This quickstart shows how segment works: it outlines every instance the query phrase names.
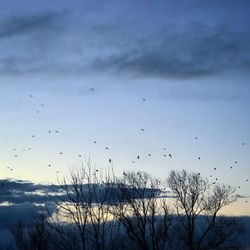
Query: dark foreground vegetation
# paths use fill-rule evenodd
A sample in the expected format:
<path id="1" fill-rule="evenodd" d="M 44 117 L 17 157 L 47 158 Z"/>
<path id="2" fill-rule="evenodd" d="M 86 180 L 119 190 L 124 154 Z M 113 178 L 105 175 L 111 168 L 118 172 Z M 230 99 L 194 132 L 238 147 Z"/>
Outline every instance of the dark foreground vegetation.
<path id="1" fill-rule="evenodd" d="M 219 216 L 218 214 L 222 208 L 236 201 L 235 189 L 227 185 L 215 183 L 210 183 L 198 173 L 184 171 L 171 171 L 166 181 L 159 180 L 143 172 L 124 172 L 122 177 L 118 178 L 108 172 L 102 173 L 98 170 L 94 169 L 88 164 L 87 166 L 71 172 L 70 178 L 59 182 L 63 195 L 57 196 L 56 205 L 56 211 L 47 208 L 45 212 L 36 215 L 31 223 L 27 225 L 21 222 L 16 225 L 11 230 L 15 240 L 17 249 L 24 250 L 45 250 L 49 249 L 68 250 L 80 249 L 85 250 L 93 249 L 100 250 L 139 249 L 143 250 L 184 249 L 196 250 L 201 249 L 241 249 L 238 237 L 244 230 L 244 225 L 232 217 Z"/>

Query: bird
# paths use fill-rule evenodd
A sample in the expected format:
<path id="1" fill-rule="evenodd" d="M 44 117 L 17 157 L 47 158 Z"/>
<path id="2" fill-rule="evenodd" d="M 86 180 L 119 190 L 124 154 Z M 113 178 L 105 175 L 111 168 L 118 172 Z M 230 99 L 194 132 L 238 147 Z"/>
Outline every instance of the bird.
<path id="1" fill-rule="evenodd" d="M 48 133 L 51 133 L 51 130 L 49 130 Z"/>
<path id="2" fill-rule="evenodd" d="M 47 165 L 50 167 L 51 167 L 51 164 Z"/>
<path id="3" fill-rule="evenodd" d="M 231 169 L 234 167 L 230 166 L 230 170 Z"/>
<path id="4" fill-rule="evenodd" d="M 163 150 L 166 150 L 166 148 L 163 148 Z"/>
<path id="5" fill-rule="evenodd" d="M 109 159 L 109 163 L 112 163 L 112 159 L 110 157 Z"/>
<path id="6" fill-rule="evenodd" d="M 57 130 L 55 130 L 55 133 L 59 133 L 59 131 Z"/>
<path id="7" fill-rule="evenodd" d="M 142 98 L 142 101 L 146 101 L 146 98 Z"/>
<path id="8" fill-rule="evenodd" d="M 106 150 L 110 149 L 108 148 L 110 147 L 105 147 Z"/>
<path id="9" fill-rule="evenodd" d="M 213 169 L 216 170 L 216 168 Z"/>
<path id="10" fill-rule="evenodd" d="M 90 91 L 94 92 L 96 90 L 94 88 L 90 88 Z"/>
<path id="11" fill-rule="evenodd" d="M 138 154 L 137 159 L 140 159 L 140 156 Z"/>
<path id="12" fill-rule="evenodd" d="M 198 140 L 198 137 L 197 136 L 193 137 L 197 140 Z"/>
<path id="13" fill-rule="evenodd" d="M 239 162 L 236 161 L 233 163 L 237 164 Z"/>
<path id="14" fill-rule="evenodd" d="M 61 155 L 64 153 L 60 152 Z"/>
<path id="15" fill-rule="evenodd" d="M 77 155 L 80 157 L 82 157 L 82 155 L 80 154 Z"/>
<path id="16" fill-rule="evenodd" d="M 92 142 L 96 144 L 97 143 L 95 140 Z"/>
<path id="17" fill-rule="evenodd" d="M 13 148 L 14 152 L 16 149 L 17 148 Z"/>
<path id="18" fill-rule="evenodd" d="M 141 128 L 141 131 L 144 132 L 144 128 Z"/>
<path id="19" fill-rule="evenodd" d="M 168 155 L 165 154 L 162 156 L 166 157 Z"/>
<path id="20" fill-rule="evenodd" d="M 248 182 L 248 179 L 245 180 Z"/>
<path id="21" fill-rule="evenodd" d="M 172 158 L 172 154 L 168 153 L 170 154 L 168 154 L 169 158 Z"/>
<path id="22" fill-rule="evenodd" d="M 32 138 L 35 138 L 35 135 L 32 135 Z"/>
<path id="23" fill-rule="evenodd" d="M 149 156 L 151 156 L 150 152 L 148 155 Z"/>
<path id="24" fill-rule="evenodd" d="M 243 142 L 240 144 L 243 146 L 246 144 Z"/>
<path id="25" fill-rule="evenodd" d="M 202 159 L 200 158 L 202 157 L 198 157 L 198 160 Z"/>

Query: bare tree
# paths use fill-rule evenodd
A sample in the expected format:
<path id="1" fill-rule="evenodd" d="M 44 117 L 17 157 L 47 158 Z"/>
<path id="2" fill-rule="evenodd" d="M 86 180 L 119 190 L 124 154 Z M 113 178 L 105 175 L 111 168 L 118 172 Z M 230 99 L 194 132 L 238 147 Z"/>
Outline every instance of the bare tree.
<path id="1" fill-rule="evenodd" d="M 169 232 L 171 224 L 171 218 L 169 215 L 169 211 L 165 197 L 160 198 L 161 190 L 161 185 L 159 180 L 150 176 L 144 172 L 124 172 L 122 178 L 116 180 L 117 187 L 116 194 L 117 203 L 115 208 L 113 207 L 112 213 L 116 219 L 121 222 L 126 231 L 127 237 L 134 245 L 135 249 L 152 249 L 156 250 L 165 249 L 169 246 L 170 239 L 169 238 Z"/>
<path id="2" fill-rule="evenodd" d="M 35 216 L 34 215 L 32 222 L 28 225 L 26 225 L 20 222 L 15 225 L 11 230 L 12 233 L 15 239 L 17 248 L 21 250 L 26 250 L 30 249 L 39 250 L 44 250 L 49 249 L 49 233 L 47 227 L 46 218 L 44 214 L 39 214 Z"/>
<path id="3" fill-rule="evenodd" d="M 60 185 L 64 195 L 59 197 L 58 203 L 60 218 L 59 220 L 66 220 L 69 224 L 73 225 L 73 230 L 77 233 L 81 248 L 82 249 L 96 249 L 98 250 L 112 248 L 111 244 L 117 243 L 119 227 L 118 223 L 113 223 L 111 216 L 109 212 L 112 201 L 111 192 L 114 184 L 112 175 L 112 171 L 108 171 L 103 175 L 100 170 L 93 168 L 88 160 L 85 166 L 83 166 L 79 169 L 72 170 L 69 179 L 64 178 Z M 51 223 L 51 228 L 55 231 L 60 231 L 57 225 L 61 223 Z M 67 238 L 68 233 L 67 230 L 65 233 Z"/>
<path id="4" fill-rule="evenodd" d="M 201 177 L 200 173 L 189 173 L 185 170 L 178 171 L 172 170 L 168 179 L 168 184 L 175 197 L 175 206 L 178 220 L 179 220 L 184 233 L 182 236 L 190 250 L 199 249 L 206 249 L 206 245 L 208 245 L 208 237 L 210 233 L 217 228 L 221 228 L 221 230 L 226 230 L 227 225 L 226 221 L 219 219 L 218 212 L 224 207 L 236 201 L 235 188 L 221 184 L 210 184 L 207 179 Z M 234 233 L 233 230 L 228 235 L 224 234 L 224 238 L 219 245 L 219 240 L 217 247 L 222 246 L 230 236 Z"/>

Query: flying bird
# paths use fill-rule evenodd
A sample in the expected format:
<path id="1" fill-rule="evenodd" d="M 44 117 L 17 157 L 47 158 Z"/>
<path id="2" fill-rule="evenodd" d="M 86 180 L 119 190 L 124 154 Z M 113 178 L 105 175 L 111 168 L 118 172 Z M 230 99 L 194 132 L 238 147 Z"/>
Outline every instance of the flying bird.
<path id="1" fill-rule="evenodd" d="M 109 159 L 109 163 L 112 163 L 112 159 L 110 157 Z"/>
<path id="2" fill-rule="evenodd" d="M 168 154 L 169 158 L 172 158 L 172 154 L 168 153 L 170 154 Z"/>

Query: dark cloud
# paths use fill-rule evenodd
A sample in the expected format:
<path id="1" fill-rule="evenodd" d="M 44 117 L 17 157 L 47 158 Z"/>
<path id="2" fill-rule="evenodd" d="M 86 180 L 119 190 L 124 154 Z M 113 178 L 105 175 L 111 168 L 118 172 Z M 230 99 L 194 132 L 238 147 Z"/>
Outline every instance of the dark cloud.
<path id="1" fill-rule="evenodd" d="M 58 193 L 58 195 L 63 195 L 59 193 L 61 190 L 59 186 L 53 185 L 46 185 L 36 184 L 19 180 L 10 180 L 6 179 L 8 180 L 1 180 L 0 183 L 0 203 L 20 204 L 28 202 L 31 203 L 38 203 L 40 204 L 45 203 L 51 201 L 55 199 L 55 194 Z"/>
<path id="2" fill-rule="evenodd" d="M 28 34 L 34 32 L 46 32 L 54 30 L 58 28 L 57 18 L 62 14 L 53 12 L 49 11 L 51 12 L 40 13 L 32 15 L 24 16 L 15 16 L 8 18 L 4 20 L 0 20 L 0 39 L 6 38 L 10 38 L 14 36 L 23 35 Z"/>
<path id="3" fill-rule="evenodd" d="M 119 73 L 128 73 L 133 75 L 146 77 L 148 76 L 168 78 L 190 78 L 216 74 L 230 70 L 242 70 L 250 72 L 250 54 L 246 52 L 250 50 L 250 36 L 243 32 L 239 32 L 233 31 L 223 25 L 212 27 L 195 23 L 176 33 L 170 30 L 165 30 L 158 36 L 145 37 L 143 40 L 135 41 L 134 46 L 128 50 L 124 49 L 109 56 L 97 58 L 92 64 L 93 70 L 108 71 Z"/>
<path id="4" fill-rule="evenodd" d="M 74 74 L 122 74 L 130 76 L 186 79 L 213 75 L 234 70 L 250 72 L 250 30 L 246 24 L 248 19 L 244 13 L 237 23 L 228 19 L 227 14 L 234 14 L 232 5 L 227 12 L 216 9 L 215 20 L 212 20 L 209 10 L 205 13 L 199 6 L 200 16 L 202 12 L 207 18 L 200 19 L 197 15 L 193 20 L 190 14 L 195 12 L 195 8 L 189 6 L 190 13 L 183 15 L 182 19 L 178 20 L 172 15 L 161 19 L 154 13 L 152 17 L 153 22 L 149 22 L 146 14 L 136 17 L 132 14 L 125 18 L 120 16 L 113 10 L 116 17 L 112 18 L 107 10 L 87 13 L 83 8 L 81 14 L 73 8 L 63 12 L 47 11 L 37 14 L 28 13 L 22 16 L 13 16 L 0 21 L 0 48 L 4 50 L 0 57 L 0 72 L 7 74 Z M 244 9 L 242 4 L 239 9 Z M 147 14 L 148 9 L 144 9 Z"/>

